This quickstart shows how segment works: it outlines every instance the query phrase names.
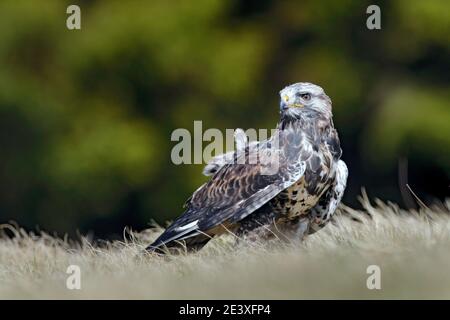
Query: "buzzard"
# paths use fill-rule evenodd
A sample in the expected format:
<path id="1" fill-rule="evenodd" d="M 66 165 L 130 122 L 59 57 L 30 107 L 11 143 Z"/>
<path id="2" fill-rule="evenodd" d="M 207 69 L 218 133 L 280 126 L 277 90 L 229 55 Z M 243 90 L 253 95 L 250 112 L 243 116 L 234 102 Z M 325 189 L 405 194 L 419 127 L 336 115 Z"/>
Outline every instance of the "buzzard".
<path id="1" fill-rule="evenodd" d="M 189 250 L 199 250 L 212 238 L 226 232 L 232 232 L 240 238 L 270 238 L 275 236 L 302 239 L 307 235 L 318 231 L 330 220 L 341 200 L 346 186 L 348 172 L 346 164 L 340 159 L 342 154 L 339 138 L 332 120 L 331 101 L 322 88 L 314 84 L 302 82 L 291 85 L 280 91 L 280 120 L 273 135 L 267 140 L 248 143 L 245 133 L 237 131 L 235 136 L 237 141 L 237 150 L 217 157 L 205 167 L 204 174 L 212 175 L 211 179 L 195 191 L 185 204 L 185 212 L 170 225 L 152 244 L 147 247 L 147 251 L 163 253 L 168 249 L 184 246 Z"/>

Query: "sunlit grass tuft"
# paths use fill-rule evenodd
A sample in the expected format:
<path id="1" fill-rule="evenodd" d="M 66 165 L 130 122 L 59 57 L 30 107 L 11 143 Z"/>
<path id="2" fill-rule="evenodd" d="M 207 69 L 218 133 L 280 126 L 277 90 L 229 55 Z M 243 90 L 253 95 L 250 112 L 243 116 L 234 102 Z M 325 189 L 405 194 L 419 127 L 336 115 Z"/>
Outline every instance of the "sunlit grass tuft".
<path id="1" fill-rule="evenodd" d="M 393 204 L 386 204 L 377 200 L 373 206 L 365 197 L 362 201 L 365 210 L 359 211 L 343 206 L 331 224 L 301 243 L 297 241 L 245 244 L 234 247 L 232 237 L 215 239 L 198 253 L 173 255 L 163 257 L 141 253 L 144 249 L 159 233 L 149 229 L 140 233 L 127 232 L 126 240 L 93 245 L 86 239 L 73 243 L 41 233 L 37 235 L 9 225 L 2 225 L 3 235 L 0 239 L 0 298 L 48 299 L 110 298 L 119 299 L 210 299 L 219 298 L 246 299 L 363 298 L 450 298 L 450 223 L 449 204 L 433 208 L 424 208 L 419 211 L 403 211 Z M 81 290 L 68 290 L 66 286 L 68 265 L 78 265 L 81 270 Z M 381 290 L 369 290 L 366 285 L 368 265 L 378 265 L 381 269 Z"/>

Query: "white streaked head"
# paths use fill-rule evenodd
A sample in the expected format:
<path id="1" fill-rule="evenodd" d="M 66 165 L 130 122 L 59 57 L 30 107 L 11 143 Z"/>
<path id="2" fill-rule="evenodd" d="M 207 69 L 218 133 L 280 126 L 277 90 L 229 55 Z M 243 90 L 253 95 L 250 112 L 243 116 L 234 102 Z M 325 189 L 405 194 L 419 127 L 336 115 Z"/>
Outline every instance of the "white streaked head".
<path id="1" fill-rule="evenodd" d="M 288 86 L 280 91 L 280 112 L 293 116 L 297 115 L 309 109 L 315 110 L 328 116 L 331 116 L 331 100 L 325 93 L 321 87 L 311 83 L 304 82 L 300 82 Z"/>

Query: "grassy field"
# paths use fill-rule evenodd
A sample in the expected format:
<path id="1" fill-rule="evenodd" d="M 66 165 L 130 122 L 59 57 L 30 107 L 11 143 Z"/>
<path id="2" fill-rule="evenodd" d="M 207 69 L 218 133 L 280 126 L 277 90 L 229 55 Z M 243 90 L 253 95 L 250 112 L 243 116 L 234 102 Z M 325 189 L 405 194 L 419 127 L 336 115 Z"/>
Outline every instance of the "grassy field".
<path id="1" fill-rule="evenodd" d="M 6 225 L 1 227 L 9 233 L 15 232 L 16 236 L 12 239 L 4 236 L 0 240 L 0 299 L 49 299 L 217 299 L 297 299 L 324 298 L 328 299 L 419 298 L 450 298 L 450 223 L 449 204 L 444 208 L 423 209 L 419 212 L 406 212 L 378 201 L 373 206 L 365 198 L 363 211 L 356 211 L 344 206 L 331 224 L 302 243 L 297 242 L 287 243 L 277 241 L 267 244 L 244 244 L 236 247 L 231 244 L 231 237 L 214 240 L 198 253 L 164 257 L 140 254 L 142 248 L 158 235 L 150 230 L 137 234 L 129 232 L 132 240 L 108 243 L 101 246 L 94 246 L 85 240 L 76 245 L 44 234 L 34 235 Z M 66 289 L 67 270 L 68 265 L 79 265 L 81 272 L 81 290 Z M 381 290 L 367 290 L 366 281 L 369 276 L 366 271 L 369 265 L 378 265 L 381 270 Z"/>

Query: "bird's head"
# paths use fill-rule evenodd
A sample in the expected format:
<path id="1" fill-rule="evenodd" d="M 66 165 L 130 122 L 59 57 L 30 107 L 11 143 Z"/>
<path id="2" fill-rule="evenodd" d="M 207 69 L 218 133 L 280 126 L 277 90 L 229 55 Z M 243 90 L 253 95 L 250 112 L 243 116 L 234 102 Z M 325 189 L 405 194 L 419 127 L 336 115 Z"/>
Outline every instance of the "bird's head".
<path id="1" fill-rule="evenodd" d="M 303 113 L 310 111 L 315 111 L 327 116 L 331 117 L 331 100 L 325 93 L 321 87 L 311 83 L 303 82 L 298 83 L 286 87 L 280 91 L 280 111 L 282 116 L 287 117 L 299 117 Z"/>

